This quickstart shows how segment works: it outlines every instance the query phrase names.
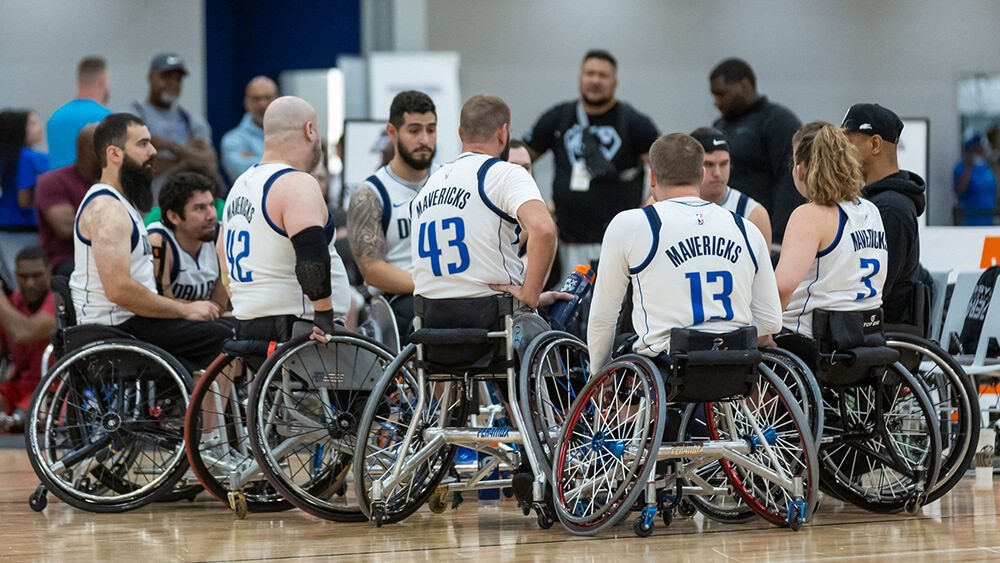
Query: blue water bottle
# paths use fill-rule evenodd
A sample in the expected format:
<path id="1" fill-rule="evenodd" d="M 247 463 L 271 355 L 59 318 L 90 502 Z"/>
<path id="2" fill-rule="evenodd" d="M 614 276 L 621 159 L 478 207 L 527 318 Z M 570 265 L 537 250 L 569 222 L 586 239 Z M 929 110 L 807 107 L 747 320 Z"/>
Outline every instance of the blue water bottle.
<path id="1" fill-rule="evenodd" d="M 553 303 L 549 310 L 548 320 L 553 329 L 565 331 L 577 315 L 583 300 L 592 288 L 596 273 L 589 265 L 578 265 L 568 277 L 559 291 L 573 294 L 574 298 L 570 300 L 560 300 Z"/>

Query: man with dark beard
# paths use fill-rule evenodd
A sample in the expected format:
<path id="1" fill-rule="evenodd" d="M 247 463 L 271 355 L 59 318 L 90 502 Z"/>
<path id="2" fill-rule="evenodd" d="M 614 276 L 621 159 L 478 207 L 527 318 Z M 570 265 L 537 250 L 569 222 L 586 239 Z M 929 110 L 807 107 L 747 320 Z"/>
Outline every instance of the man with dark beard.
<path id="1" fill-rule="evenodd" d="M 159 204 L 162 214 L 161 220 L 148 226 L 149 238 L 153 248 L 153 263 L 159 294 L 184 301 L 211 300 L 224 311 L 228 303 L 228 294 L 219 279 L 220 275 L 219 261 L 214 249 L 218 224 L 214 200 L 214 182 L 209 178 L 196 172 L 178 172 L 168 176 L 159 194 Z"/>
<path id="2" fill-rule="evenodd" d="M 413 319 L 413 297 L 412 260 L 410 246 L 410 203 L 438 166 L 433 163 L 436 149 L 436 108 L 430 97 L 422 92 L 405 90 L 395 97 L 390 107 L 389 121 L 386 130 L 394 150 L 393 159 L 367 179 L 352 195 L 347 221 L 350 244 L 357 264 L 368 286 L 385 294 L 395 312 L 402 339 Z"/>
<path id="3" fill-rule="evenodd" d="M 577 265 L 596 263 L 601 251 L 601 243 L 607 225 L 620 211 L 641 206 L 644 181 L 644 163 L 648 163 L 648 149 L 658 136 L 656 125 L 649 118 L 615 97 L 617 85 L 617 61 L 608 51 L 592 50 L 584 56 L 579 77 L 580 100 L 558 104 L 544 113 L 524 137 L 524 141 L 534 161 L 551 148 L 555 162 L 555 173 L 552 196 L 560 238 L 560 262 L 563 276 Z"/>
<path id="4" fill-rule="evenodd" d="M 182 302 L 157 295 L 152 259 L 152 248 L 139 210 L 148 211 L 151 205 L 152 162 L 156 154 L 148 129 L 140 118 L 128 113 L 114 113 L 103 119 L 94 132 L 94 146 L 102 167 L 101 179 L 86 194 L 76 216 L 74 248 L 75 268 L 69 281 L 78 323 L 110 325 L 168 351 L 193 370 L 205 368 L 220 351 L 222 342 L 231 332 L 226 326 L 211 321 L 218 318 L 221 311 L 217 305 L 209 301 Z"/>

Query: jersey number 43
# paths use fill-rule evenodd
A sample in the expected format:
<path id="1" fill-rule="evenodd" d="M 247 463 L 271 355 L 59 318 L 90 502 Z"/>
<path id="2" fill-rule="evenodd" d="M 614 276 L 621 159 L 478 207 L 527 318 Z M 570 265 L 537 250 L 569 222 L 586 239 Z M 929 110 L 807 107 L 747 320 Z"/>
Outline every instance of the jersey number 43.
<path id="1" fill-rule="evenodd" d="M 465 228 L 463 219 L 458 217 L 444 219 L 440 221 L 442 237 L 448 237 L 447 246 L 456 248 L 458 253 L 458 261 L 446 263 L 448 274 L 458 274 L 468 269 L 470 265 L 470 257 L 468 248 L 464 241 L 465 235 Z M 438 220 L 420 224 L 418 243 L 418 254 L 420 258 L 430 258 L 433 275 L 437 277 L 442 276 L 441 259 L 442 250 L 438 243 Z"/>

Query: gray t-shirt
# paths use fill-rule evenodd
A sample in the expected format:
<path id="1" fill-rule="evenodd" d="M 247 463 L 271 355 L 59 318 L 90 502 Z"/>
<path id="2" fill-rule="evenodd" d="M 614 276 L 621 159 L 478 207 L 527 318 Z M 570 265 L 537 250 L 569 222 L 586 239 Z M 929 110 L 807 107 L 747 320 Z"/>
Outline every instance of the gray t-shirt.
<path id="1" fill-rule="evenodd" d="M 209 124 L 203 117 L 184 108 L 178 103 L 174 103 L 167 111 L 153 106 L 146 101 L 134 101 L 130 108 L 136 115 L 145 121 L 151 135 L 164 137 L 182 145 L 187 143 L 190 138 L 199 138 L 211 144 L 211 130 Z M 163 181 L 162 175 L 154 179 L 153 186 L 154 202 L 158 196 L 159 189 Z M 164 157 L 174 156 L 168 151 L 158 151 L 158 155 Z"/>

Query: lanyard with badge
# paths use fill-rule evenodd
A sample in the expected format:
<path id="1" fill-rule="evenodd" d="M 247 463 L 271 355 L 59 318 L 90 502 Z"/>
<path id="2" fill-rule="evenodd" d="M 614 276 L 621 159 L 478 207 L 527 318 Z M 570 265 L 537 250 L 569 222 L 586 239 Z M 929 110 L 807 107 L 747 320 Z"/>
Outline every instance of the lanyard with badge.
<path id="1" fill-rule="evenodd" d="M 585 192 L 589 191 L 590 186 L 591 176 L 587 169 L 585 161 L 582 155 L 573 155 L 574 157 L 572 164 L 570 183 L 570 191 Z M 590 127 L 589 120 L 583 108 L 582 103 L 576 102 L 577 122 L 582 128 L 584 132 Z"/>

